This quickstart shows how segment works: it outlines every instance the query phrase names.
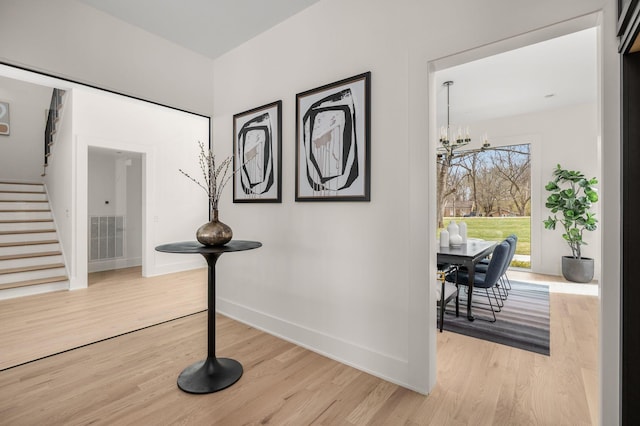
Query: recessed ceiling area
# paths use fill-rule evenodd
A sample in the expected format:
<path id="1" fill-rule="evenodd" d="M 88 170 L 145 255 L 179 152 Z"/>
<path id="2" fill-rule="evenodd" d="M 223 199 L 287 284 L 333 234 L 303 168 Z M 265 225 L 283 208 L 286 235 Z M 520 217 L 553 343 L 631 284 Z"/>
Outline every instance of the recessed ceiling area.
<path id="1" fill-rule="evenodd" d="M 179 45 L 213 59 L 231 50 L 315 3 L 320 0 L 152 0 L 78 0 L 83 3 Z"/>
<path id="2" fill-rule="evenodd" d="M 455 124 L 463 124 L 557 108 L 597 101 L 597 31 L 595 27 L 574 33 L 438 71 L 435 76 L 438 107 L 437 117 L 439 126 L 446 124 L 447 94 L 443 84 L 446 80 L 455 82 L 450 88 L 450 112 L 451 122 Z"/>

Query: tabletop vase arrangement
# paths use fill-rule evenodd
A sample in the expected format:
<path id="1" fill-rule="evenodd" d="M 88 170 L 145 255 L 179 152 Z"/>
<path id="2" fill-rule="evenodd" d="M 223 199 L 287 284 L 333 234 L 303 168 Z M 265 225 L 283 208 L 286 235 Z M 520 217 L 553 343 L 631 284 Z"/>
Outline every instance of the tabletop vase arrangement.
<path id="1" fill-rule="evenodd" d="M 462 245 L 467 243 L 467 227 L 465 222 L 460 222 L 458 225 L 455 220 L 452 220 L 447 227 L 440 230 L 439 243 L 440 247 L 459 247 Z"/>
<path id="2" fill-rule="evenodd" d="M 196 232 L 196 238 L 201 244 L 209 246 L 222 246 L 232 240 L 233 233 L 230 227 L 219 220 L 219 215 L 218 206 L 221 195 L 224 188 L 233 175 L 234 171 L 230 169 L 232 161 L 232 157 L 225 158 L 220 164 L 216 164 L 216 158 L 211 150 L 205 150 L 204 145 L 199 141 L 200 150 L 199 159 L 200 166 L 203 176 L 203 182 L 197 180 L 181 169 L 179 171 L 199 186 L 207 193 L 209 204 L 209 211 L 211 220 L 200 227 Z"/>

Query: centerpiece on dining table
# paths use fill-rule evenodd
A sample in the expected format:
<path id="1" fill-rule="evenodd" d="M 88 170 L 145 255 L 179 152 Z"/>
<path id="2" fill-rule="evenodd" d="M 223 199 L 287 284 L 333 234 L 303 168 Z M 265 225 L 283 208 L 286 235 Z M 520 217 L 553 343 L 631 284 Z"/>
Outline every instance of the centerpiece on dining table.
<path id="1" fill-rule="evenodd" d="M 467 227 L 465 222 L 460 222 L 458 225 L 455 220 L 451 220 L 448 226 L 440 231 L 440 247 L 451 247 L 456 248 L 461 246 L 467 243 Z"/>

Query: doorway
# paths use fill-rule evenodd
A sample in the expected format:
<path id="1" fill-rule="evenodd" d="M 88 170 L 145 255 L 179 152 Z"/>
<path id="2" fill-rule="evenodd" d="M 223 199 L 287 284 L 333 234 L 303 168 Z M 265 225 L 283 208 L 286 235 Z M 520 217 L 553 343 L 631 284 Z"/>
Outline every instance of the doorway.
<path id="1" fill-rule="evenodd" d="M 103 148 L 88 147 L 88 245 L 88 273 L 142 266 L 142 231 L 143 227 L 142 206 L 142 196 L 143 192 L 142 181 L 143 157 L 141 153 Z"/>
<path id="2" fill-rule="evenodd" d="M 552 177 L 552 172 L 557 164 L 584 171 L 588 176 L 602 176 L 602 157 L 600 147 L 603 99 L 598 88 L 600 60 L 597 16 L 593 15 L 540 30 L 522 36 L 430 62 L 428 88 L 431 95 L 429 125 L 429 158 L 431 183 L 428 198 L 432 222 L 429 227 L 430 244 L 437 244 L 435 236 L 437 211 L 436 190 L 437 175 L 435 165 L 441 125 L 446 121 L 446 102 L 442 102 L 445 91 L 442 85 L 445 81 L 455 80 L 456 94 L 467 96 L 468 101 L 461 98 L 450 103 L 458 105 L 451 112 L 453 122 L 461 127 L 464 136 L 468 125 L 471 141 L 466 149 L 480 149 L 486 137 L 491 146 L 503 146 L 527 142 L 531 147 L 531 269 L 543 275 L 560 275 L 560 258 L 568 248 L 559 234 L 545 230 L 541 222 L 549 213 L 544 206 L 546 197 L 544 186 Z M 554 61 L 549 54 L 542 54 L 545 43 L 554 41 L 567 42 L 560 51 L 568 58 L 579 51 L 578 47 L 572 51 L 571 41 L 581 37 L 588 39 L 587 48 L 591 50 L 589 63 L 580 67 L 580 78 L 586 77 L 589 89 L 582 91 L 591 96 L 572 103 L 559 102 L 569 98 L 569 81 L 559 78 L 559 73 L 545 71 L 545 66 Z M 507 52 L 525 51 L 529 48 L 537 50 L 521 59 L 538 58 L 535 65 L 520 63 L 531 73 L 556 85 L 554 90 L 530 90 L 534 85 L 517 81 L 519 72 L 508 72 L 506 64 L 496 61 L 491 68 L 481 69 Z M 511 101 L 497 115 L 499 108 L 493 102 L 504 99 L 519 90 L 538 99 L 531 101 L 532 106 L 537 105 L 537 109 L 528 111 L 517 109 L 527 105 Z M 600 264 L 602 257 L 601 230 L 589 236 L 590 254 Z M 592 359 L 592 375 L 588 380 L 589 388 L 595 395 L 599 386 L 598 370 L 602 371 L 602 366 Z M 449 71 L 467 71 L 459 75 L 445 75 Z M 588 330 L 596 336 L 599 328 L 595 325 Z M 483 78 L 487 76 L 496 79 L 491 85 Z M 435 255 L 430 272 L 435 277 Z M 602 206 L 598 204 L 596 214 L 600 217 Z M 433 316 L 435 324 L 435 303 L 433 303 Z M 486 116 L 473 117 L 474 112 Z M 595 278 L 600 281 L 600 269 Z M 487 116 L 490 112 L 497 114 L 492 117 Z M 577 78 L 574 71 L 569 77 Z M 487 91 L 483 93 L 476 85 Z"/>
<path id="3" fill-rule="evenodd" d="M 592 26 L 510 50 L 506 50 L 469 61 L 463 56 L 457 64 L 450 56 L 441 68 L 436 62 L 431 77 L 436 93 L 436 115 L 432 124 L 437 130 L 450 123 L 455 133 L 451 146 L 461 133 L 469 141 L 453 151 L 457 158 L 473 158 L 486 152 L 506 150 L 512 145 L 529 146 L 530 163 L 526 165 L 530 172 L 529 194 L 519 193 L 517 203 L 506 190 L 504 202 L 510 197 L 509 207 L 503 209 L 489 197 L 483 207 L 478 205 L 478 197 L 467 200 L 462 193 L 459 207 L 466 207 L 463 201 L 474 201 L 476 205 L 466 206 L 476 211 L 456 210 L 456 214 L 481 214 L 485 216 L 528 216 L 530 220 L 530 266 L 533 273 L 561 276 L 560 260 L 567 250 L 559 233 L 545 230 L 541 223 L 550 213 L 545 207 L 545 184 L 552 179 L 552 173 L 558 163 L 570 169 L 578 169 L 590 177 L 600 175 L 600 169 L 597 67 L 597 28 Z M 588 234 L 588 257 L 599 259 L 601 243 L 600 229 Z M 441 137 L 436 140 L 436 153 L 439 157 L 443 150 Z M 522 195 L 528 204 L 515 213 L 512 208 L 523 202 Z M 453 194 L 444 194 L 443 201 L 448 201 L 451 208 Z M 594 278 L 600 281 L 599 265 Z M 572 71 L 577 68 L 582 69 L 578 76 Z M 596 204 L 596 215 L 600 214 L 600 206 Z M 454 82 L 450 87 L 445 82 Z"/>

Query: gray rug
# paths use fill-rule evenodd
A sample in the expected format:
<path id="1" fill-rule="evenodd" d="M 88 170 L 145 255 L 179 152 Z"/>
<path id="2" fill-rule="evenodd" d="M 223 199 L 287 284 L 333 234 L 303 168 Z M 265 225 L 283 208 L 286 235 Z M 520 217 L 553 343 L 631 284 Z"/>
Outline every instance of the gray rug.
<path id="1" fill-rule="evenodd" d="M 511 280 L 512 288 L 501 312 L 496 313 L 497 322 L 491 323 L 483 320 L 491 317 L 491 312 L 476 308 L 476 303 L 486 303 L 487 299 L 483 290 L 479 293 L 474 293 L 473 302 L 474 307 L 473 313 L 476 320 L 472 322 L 466 319 L 466 295 L 464 285 L 460 289 L 460 317 L 455 317 L 455 301 L 451 301 L 446 307 L 444 322 L 444 330 L 453 332 L 546 355 L 550 355 L 549 320 L 549 292 L 546 286 L 518 282 Z"/>

